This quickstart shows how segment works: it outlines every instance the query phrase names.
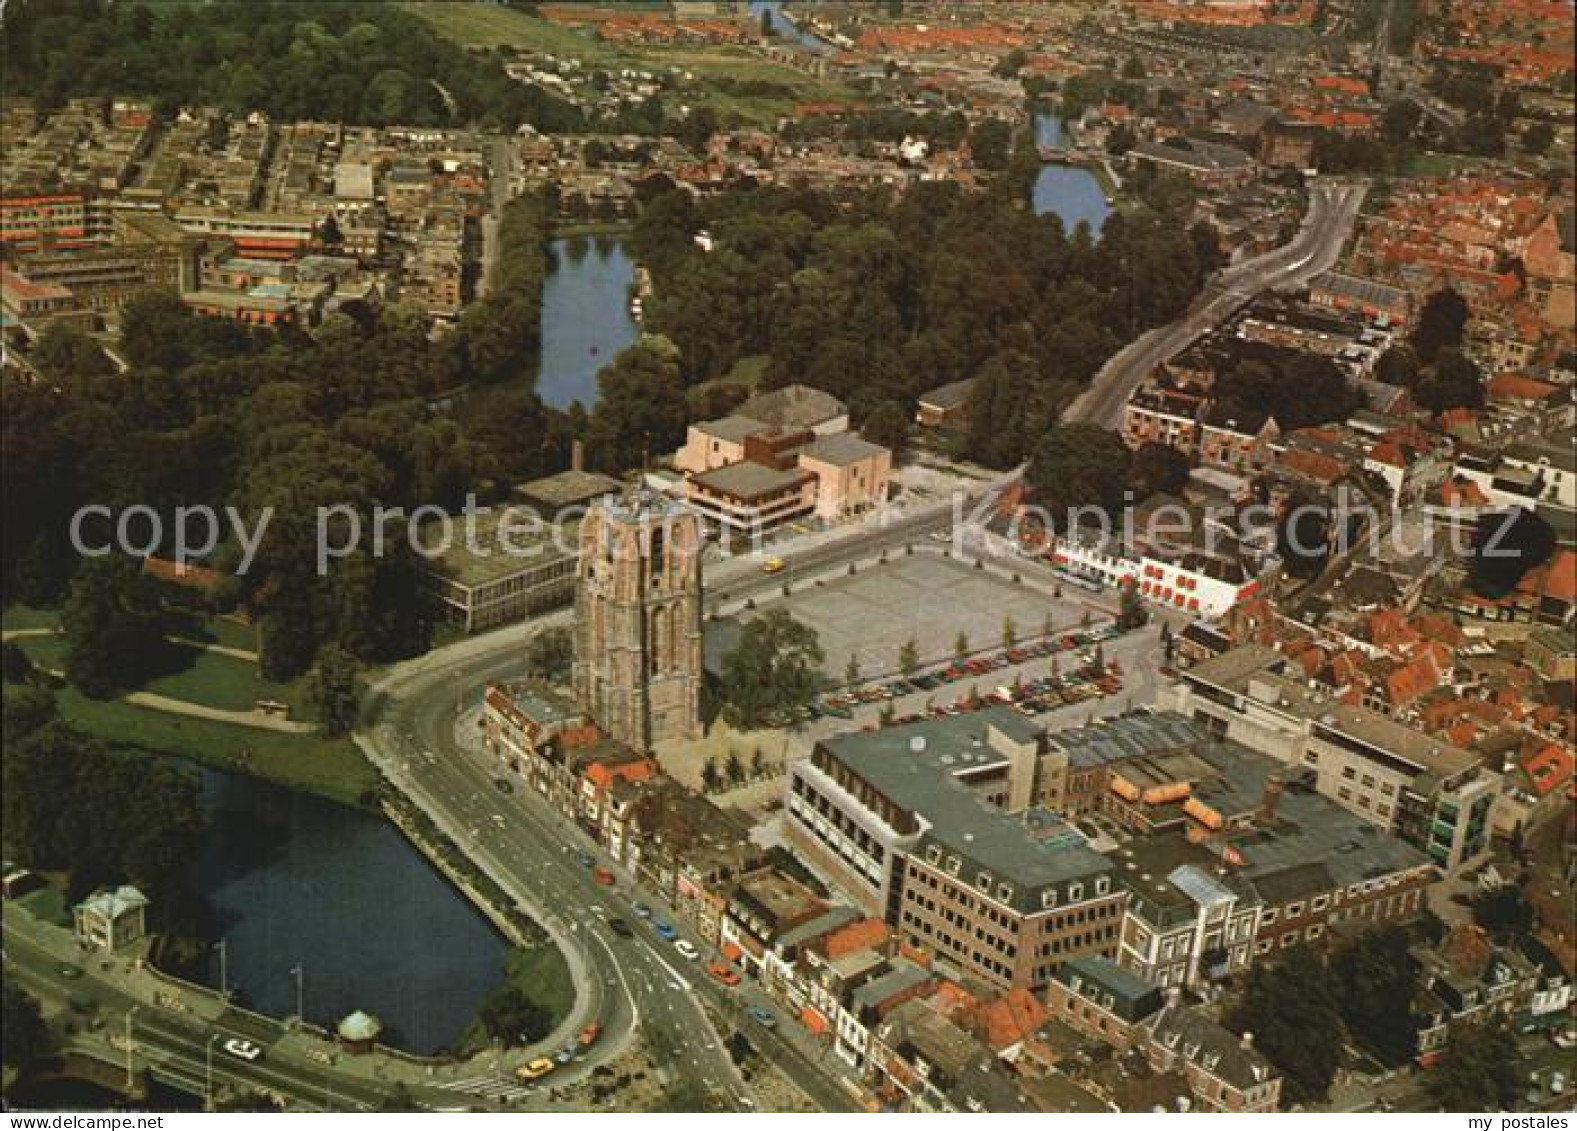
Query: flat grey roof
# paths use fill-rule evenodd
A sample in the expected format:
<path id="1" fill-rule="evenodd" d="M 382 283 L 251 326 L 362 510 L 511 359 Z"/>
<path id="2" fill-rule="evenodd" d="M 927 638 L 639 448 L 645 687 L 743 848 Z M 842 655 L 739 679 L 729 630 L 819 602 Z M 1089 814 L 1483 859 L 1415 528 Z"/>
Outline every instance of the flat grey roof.
<path id="1" fill-rule="evenodd" d="M 742 461 L 693 476 L 692 481 L 714 491 L 747 500 L 788 491 L 810 477 L 810 473 L 798 470 L 780 470 L 747 460 Z"/>
<path id="2" fill-rule="evenodd" d="M 802 456 L 838 466 L 845 466 L 880 456 L 886 449 L 867 441 L 855 434 L 845 432 L 819 438 L 799 450 Z"/>
<path id="3" fill-rule="evenodd" d="M 705 434 L 736 443 L 742 443 L 749 436 L 769 429 L 769 425 L 759 420 L 739 414 L 735 414 L 711 420 L 699 422 L 691 426 Z"/>
<path id="4" fill-rule="evenodd" d="M 987 727 L 994 727 L 1012 742 L 1033 743 L 1040 733 L 1021 716 L 1001 706 L 981 711 L 825 739 L 820 747 L 900 807 L 916 813 L 928 827 L 911 854 L 921 858 L 925 847 L 931 843 L 960 858 L 959 881 L 972 885 L 979 870 L 991 871 L 994 882 L 1010 882 L 1015 890 L 1007 902 L 1024 912 L 1040 911 L 1039 892 L 1041 888 L 1111 871 L 1110 861 L 1086 846 L 1039 840 L 1021 818 L 985 805 L 957 776 L 1006 764 L 1006 757 L 986 743 Z M 911 744 L 916 738 L 924 741 L 920 749 Z"/>
<path id="5" fill-rule="evenodd" d="M 571 469 L 519 484 L 514 490 L 517 495 L 555 507 L 560 507 L 583 503 L 602 496 L 619 492 L 623 486 L 619 480 L 599 473 Z"/>

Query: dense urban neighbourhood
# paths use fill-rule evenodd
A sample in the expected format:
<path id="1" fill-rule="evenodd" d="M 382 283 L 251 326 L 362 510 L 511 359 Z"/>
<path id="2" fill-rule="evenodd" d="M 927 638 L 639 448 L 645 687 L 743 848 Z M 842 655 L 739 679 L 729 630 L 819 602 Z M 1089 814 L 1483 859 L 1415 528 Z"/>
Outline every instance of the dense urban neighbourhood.
<path id="1" fill-rule="evenodd" d="M 1569 5 L 1425 0 L 713 2 L 188 5 L 11 2 L 0 19 L 7 83 L 0 105 L 0 436 L 7 1103 L 43 1107 L 54 1071 L 123 1088 L 84 1100 L 271 1110 L 1556 1111 L 1569 1107 L 1573 1064 L 1574 620 L 1577 616 L 1572 41 Z"/>

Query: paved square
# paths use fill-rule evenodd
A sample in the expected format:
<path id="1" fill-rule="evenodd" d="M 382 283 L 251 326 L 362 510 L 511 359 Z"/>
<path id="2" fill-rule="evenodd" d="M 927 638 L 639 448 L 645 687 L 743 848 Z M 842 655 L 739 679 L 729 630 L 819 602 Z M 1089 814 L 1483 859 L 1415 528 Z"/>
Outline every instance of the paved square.
<path id="1" fill-rule="evenodd" d="M 773 602 L 816 630 L 826 656 L 825 671 L 840 681 L 851 655 L 858 659 L 862 675 L 871 677 L 896 671 L 898 653 L 906 641 L 914 639 L 922 665 L 950 658 L 960 630 L 967 636 L 972 649 L 996 648 L 1001 640 L 1004 618 L 1012 617 L 1020 639 L 1041 633 L 1049 612 L 1055 630 L 1077 626 L 1087 607 L 1073 599 L 1057 600 L 1029 584 L 1014 584 L 1011 580 L 934 553 L 919 552 L 911 556 L 898 556 L 884 565 L 863 567 L 856 576 L 837 576 Z"/>

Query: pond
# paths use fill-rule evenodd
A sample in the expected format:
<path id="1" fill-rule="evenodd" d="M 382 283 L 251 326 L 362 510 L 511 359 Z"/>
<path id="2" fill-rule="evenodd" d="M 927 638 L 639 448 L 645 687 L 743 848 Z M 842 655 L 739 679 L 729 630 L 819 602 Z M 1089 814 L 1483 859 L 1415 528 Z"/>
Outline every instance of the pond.
<path id="1" fill-rule="evenodd" d="M 598 398 L 596 374 L 623 349 L 638 340 L 640 329 L 630 312 L 631 288 L 635 279 L 635 265 L 626 252 L 623 241 L 614 238 L 581 236 L 551 241 L 549 247 L 555 266 L 544 284 L 541 335 L 541 358 L 536 387 L 545 404 L 562 409 L 577 400 L 589 409 Z"/>
<path id="2" fill-rule="evenodd" d="M 1033 207 L 1037 214 L 1056 212 L 1070 233 L 1078 222 L 1083 221 L 1089 224 L 1092 236 L 1098 236 L 1111 207 L 1099 182 L 1089 170 L 1083 167 L 1053 162 L 1043 164 L 1033 189 Z M 1042 112 L 1035 115 L 1035 136 L 1037 144 L 1056 148 L 1066 148 L 1066 136 L 1063 122 L 1053 114 Z"/>
<path id="3" fill-rule="evenodd" d="M 296 1014 L 296 967 L 302 970 L 302 1000 L 307 1020 L 330 1029 L 352 1010 L 363 1009 L 383 1021 L 385 1043 L 419 1054 L 438 1053 L 459 1037 L 484 998 L 502 981 L 507 941 L 385 818 L 258 780 L 204 768 L 199 771 L 212 825 L 198 863 L 199 884 L 218 913 L 228 983 L 248 1008 L 279 1018 Z M 221 965 L 217 949 L 208 957 L 207 982 L 218 986 Z"/>

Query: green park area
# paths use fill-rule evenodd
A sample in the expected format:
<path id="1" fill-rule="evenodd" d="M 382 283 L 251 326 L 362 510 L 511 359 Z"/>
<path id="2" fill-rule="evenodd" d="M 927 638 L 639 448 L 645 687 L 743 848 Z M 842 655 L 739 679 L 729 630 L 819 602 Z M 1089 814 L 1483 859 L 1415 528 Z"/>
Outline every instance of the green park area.
<path id="1" fill-rule="evenodd" d="M 689 79 L 675 94 L 687 105 L 708 105 L 726 120 L 733 116 L 750 123 L 769 124 L 800 102 L 864 100 L 862 94 L 845 85 L 822 79 L 766 58 L 748 47 L 728 45 L 630 46 L 605 43 L 593 34 L 514 9 L 494 5 L 415 2 L 403 6 L 431 24 L 442 36 L 466 48 L 503 48 L 577 58 L 588 71 L 633 68 L 659 71 L 675 69 Z"/>
<path id="2" fill-rule="evenodd" d="M 71 686 L 62 686 L 55 697 L 62 717 L 78 730 L 109 743 L 180 756 L 221 769 L 250 774 L 350 804 L 360 803 L 378 784 L 378 774 L 348 738 L 327 738 L 315 732 L 289 732 L 186 714 L 130 700 L 129 693 L 92 699 Z M 285 703 L 292 721 L 311 723 L 314 717 L 303 678 L 282 685 L 261 678 L 255 661 L 182 642 L 168 641 L 157 657 L 150 657 L 147 680 L 135 690 L 211 710 L 251 713 L 259 699 Z M 67 643 L 62 635 L 24 635 L 14 640 L 35 666 L 57 674 L 64 668 Z M 213 617 L 185 638 L 224 640 L 223 647 L 244 648 L 251 642 L 251 630 L 240 623 Z M 5 631 L 35 632 L 52 628 L 53 612 L 15 607 L 5 612 Z"/>
<path id="3" fill-rule="evenodd" d="M 503 980 L 479 1009 L 478 1014 L 456 1042 L 454 1052 L 461 1056 L 470 1056 L 486 1049 L 497 1039 L 510 1043 L 529 1044 L 547 1037 L 574 1005 L 575 990 L 564 955 L 550 942 L 544 941 L 535 947 L 511 949 L 505 956 Z"/>

